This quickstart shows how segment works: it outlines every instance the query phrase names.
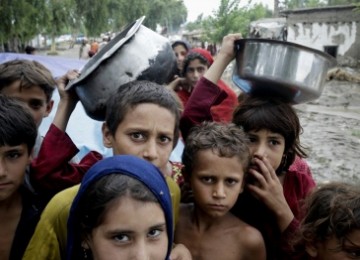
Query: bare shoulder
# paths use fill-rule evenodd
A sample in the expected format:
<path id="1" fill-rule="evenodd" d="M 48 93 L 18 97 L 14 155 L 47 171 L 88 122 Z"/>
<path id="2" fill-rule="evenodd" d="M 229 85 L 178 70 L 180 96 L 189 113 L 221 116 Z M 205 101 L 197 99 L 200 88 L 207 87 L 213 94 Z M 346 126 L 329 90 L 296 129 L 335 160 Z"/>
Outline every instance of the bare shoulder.
<path id="1" fill-rule="evenodd" d="M 234 230 L 234 235 L 236 240 L 242 248 L 247 250 L 242 251 L 248 256 L 244 256 L 244 259 L 265 259 L 266 255 L 266 252 L 264 240 L 259 230 L 239 219 L 237 219 L 237 224 L 235 229 Z"/>

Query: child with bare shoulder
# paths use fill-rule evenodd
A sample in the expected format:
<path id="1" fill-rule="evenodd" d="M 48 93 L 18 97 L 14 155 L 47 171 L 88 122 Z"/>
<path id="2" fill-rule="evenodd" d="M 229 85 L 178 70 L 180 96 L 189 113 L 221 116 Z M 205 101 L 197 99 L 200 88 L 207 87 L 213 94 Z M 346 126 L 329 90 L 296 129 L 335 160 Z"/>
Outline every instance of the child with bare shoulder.
<path id="1" fill-rule="evenodd" d="M 245 175 L 249 166 L 250 153 L 248 147 L 248 140 L 244 132 L 233 124 L 223 124 L 211 122 L 195 127 L 187 138 L 183 154 L 184 172 L 186 180 L 190 183 L 194 198 L 194 204 L 181 205 L 179 221 L 176 226 L 175 233 L 175 243 L 182 243 L 189 249 L 194 259 L 225 259 L 229 260 L 234 259 L 266 259 L 266 252 L 263 239 L 259 231 L 233 215 L 230 211 L 237 199 L 239 194 L 243 191 Z"/>

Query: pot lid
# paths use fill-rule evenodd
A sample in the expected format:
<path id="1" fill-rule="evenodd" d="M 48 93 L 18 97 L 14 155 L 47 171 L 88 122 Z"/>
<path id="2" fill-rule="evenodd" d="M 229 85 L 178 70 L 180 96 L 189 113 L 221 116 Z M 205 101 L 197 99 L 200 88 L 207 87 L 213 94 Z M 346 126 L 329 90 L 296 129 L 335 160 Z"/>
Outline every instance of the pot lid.
<path id="1" fill-rule="evenodd" d="M 142 16 L 142 17 L 138 19 L 128 26 L 108 43 L 95 55 L 87 62 L 82 70 L 80 75 L 77 79 L 70 81 L 68 85 L 66 86 L 65 90 L 69 90 L 80 83 L 99 67 L 101 63 L 102 63 L 109 58 L 120 48 L 129 40 L 132 38 L 142 24 L 146 16 Z"/>

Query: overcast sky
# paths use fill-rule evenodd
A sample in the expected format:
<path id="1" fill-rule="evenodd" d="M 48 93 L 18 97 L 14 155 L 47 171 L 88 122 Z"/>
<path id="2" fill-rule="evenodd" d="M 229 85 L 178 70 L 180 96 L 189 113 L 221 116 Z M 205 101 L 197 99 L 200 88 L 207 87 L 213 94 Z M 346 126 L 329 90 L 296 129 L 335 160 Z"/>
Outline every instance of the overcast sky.
<path id="1" fill-rule="evenodd" d="M 188 21 L 193 21 L 202 13 L 206 16 L 212 15 L 212 11 L 217 10 L 220 4 L 221 0 L 183 0 L 186 7 L 187 7 L 188 11 Z M 262 3 L 267 6 L 271 10 L 273 10 L 274 1 L 272 0 L 252 0 L 253 3 Z M 243 3 L 244 5 L 248 3 L 248 0 L 241 0 L 240 3 L 240 7 Z"/>

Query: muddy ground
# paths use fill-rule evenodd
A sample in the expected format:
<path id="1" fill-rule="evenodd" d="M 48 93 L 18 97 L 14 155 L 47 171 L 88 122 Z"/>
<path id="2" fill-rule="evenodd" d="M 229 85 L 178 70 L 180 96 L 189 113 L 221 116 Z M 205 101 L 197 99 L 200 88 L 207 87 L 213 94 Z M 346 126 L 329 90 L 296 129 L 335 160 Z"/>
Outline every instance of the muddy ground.
<path id="1" fill-rule="evenodd" d="M 338 181 L 355 182 L 360 184 L 360 84 L 343 81 L 332 80 L 326 83 L 324 90 L 319 99 L 306 104 L 296 105 L 304 132 L 301 136 L 301 141 L 308 149 L 309 156 L 307 160 L 318 183 L 330 181 Z"/>

